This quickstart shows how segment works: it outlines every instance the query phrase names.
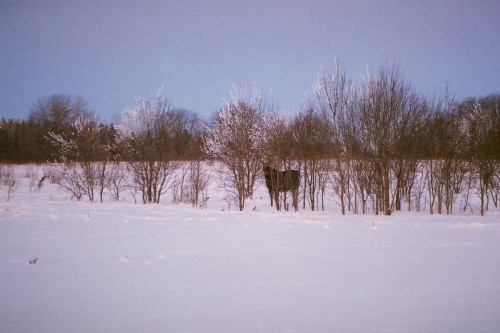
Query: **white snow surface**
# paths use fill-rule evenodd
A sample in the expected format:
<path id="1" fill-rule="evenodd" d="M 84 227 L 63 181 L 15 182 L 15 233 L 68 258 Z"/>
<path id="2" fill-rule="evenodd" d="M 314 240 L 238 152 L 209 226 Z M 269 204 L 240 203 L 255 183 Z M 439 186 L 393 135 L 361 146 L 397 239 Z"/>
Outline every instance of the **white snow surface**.
<path id="1" fill-rule="evenodd" d="M 500 332 L 500 210 L 490 210 L 485 217 L 459 212 L 451 216 L 399 211 L 390 217 L 370 215 L 341 215 L 332 201 L 324 212 L 276 212 L 270 207 L 267 192 L 262 185 L 243 212 L 229 210 L 222 199 L 226 195 L 213 184 L 209 191 L 208 208 L 201 209 L 182 204 L 174 205 L 166 194 L 161 204 L 146 205 L 136 204 L 129 198 L 119 202 L 92 203 L 70 200 L 68 193 L 48 183 L 39 191 L 29 192 L 28 179 L 21 179 L 21 186 L 8 201 L 2 191 L 0 198 L 0 332 L 369 332 Z"/>

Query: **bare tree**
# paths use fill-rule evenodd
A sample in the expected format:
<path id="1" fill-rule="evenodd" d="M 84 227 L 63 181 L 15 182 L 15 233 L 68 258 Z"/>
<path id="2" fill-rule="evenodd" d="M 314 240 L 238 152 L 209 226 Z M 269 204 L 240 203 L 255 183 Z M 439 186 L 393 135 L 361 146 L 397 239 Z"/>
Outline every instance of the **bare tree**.
<path id="1" fill-rule="evenodd" d="M 465 103 L 461 110 L 459 127 L 466 150 L 466 156 L 470 162 L 471 166 L 471 171 L 476 174 L 477 178 L 476 186 L 474 188 L 480 200 L 480 212 L 483 216 L 488 209 L 489 199 L 489 194 L 494 186 L 498 171 L 498 161 L 499 149 L 497 145 L 499 141 L 498 137 L 500 133 L 500 116 L 498 112 L 498 102 L 496 108 L 489 109 L 485 108 L 478 102 L 473 100 Z"/>
<path id="2" fill-rule="evenodd" d="M 80 117 L 75 120 L 70 129 L 64 136 L 53 132 L 49 132 L 48 136 L 54 144 L 58 147 L 59 153 L 59 159 L 66 164 L 67 170 L 62 175 L 70 178 L 62 180 L 66 182 L 78 181 L 78 185 L 74 184 L 67 184 L 62 187 L 71 189 L 75 186 L 82 187 L 82 194 L 86 194 L 91 202 L 95 202 L 95 192 L 96 186 L 98 193 L 100 202 L 102 202 L 104 190 L 107 186 L 109 181 L 109 176 L 108 163 L 112 156 L 111 151 L 113 150 L 112 143 L 106 140 L 103 140 L 102 131 L 104 127 L 95 120 Z M 79 200 L 82 196 L 73 194 Z"/>
<path id="3" fill-rule="evenodd" d="M 400 201 L 402 189 L 412 177 L 416 169 L 416 159 L 412 158 L 413 162 L 409 163 L 410 158 L 413 153 L 410 145 L 415 135 L 413 128 L 419 129 L 421 124 L 425 118 L 425 109 L 424 105 L 407 80 L 405 80 L 397 66 L 390 67 L 382 66 L 376 76 L 367 74 L 360 99 L 360 110 L 362 129 L 366 139 L 359 143 L 365 153 L 363 157 L 371 160 L 375 178 L 375 194 L 376 202 L 375 213 L 382 212 L 386 215 L 390 215 L 396 208 L 400 208 Z"/>
<path id="4" fill-rule="evenodd" d="M 497 160 L 496 166 L 496 170 L 495 175 L 493 179 L 491 188 L 490 189 L 490 196 L 493 202 L 495 207 L 498 208 L 500 200 L 500 162 L 498 161 Z"/>
<path id="5" fill-rule="evenodd" d="M 324 203 L 324 197 L 328 180 L 329 158 L 333 152 L 333 145 L 329 133 L 329 129 L 323 117 L 311 107 L 304 110 L 297 115 L 290 126 L 291 133 L 295 139 L 295 147 L 297 157 L 302 165 L 303 175 L 303 184 L 304 202 L 308 201 L 311 210 L 319 210 L 320 202 Z M 325 205 L 321 204 L 322 208 Z"/>
<path id="6" fill-rule="evenodd" d="M 34 124 L 33 129 L 34 133 L 29 135 L 35 136 L 34 144 L 38 146 L 37 156 L 45 157 L 53 155 L 58 156 L 59 154 L 58 148 L 53 145 L 51 141 L 46 139 L 48 133 L 53 133 L 61 136 L 65 138 L 71 135 L 73 125 L 77 119 L 94 119 L 93 112 L 91 112 L 85 100 L 79 96 L 71 96 L 60 94 L 56 94 L 38 99 L 30 112 L 28 120 L 30 124 Z"/>
<path id="7" fill-rule="evenodd" d="M 65 163 L 60 171 L 60 175 L 58 185 L 62 187 L 66 191 L 70 193 L 72 197 L 79 201 L 87 194 L 88 187 L 85 183 L 86 181 L 83 175 L 82 171 L 77 163 L 70 161 Z"/>
<path id="8" fill-rule="evenodd" d="M 142 193 L 142 200 L 144 204 L 151 203 L 159 203 L 162 195 L 166 192 L 172 175 L 178 164 L 176 153 L 174 147 L 174 136 L 177 131 L 178 122 L 168 100 L 162 94 L 161 88 L 153 101 L 146 98 L 136 98 L 137 104 L 133 107 L 124 110 L 123 124 L 120 128 L 120 141 L 124 148 L 127 159 L 127 167 L 133 182 Z"/>
<path id="9" fill-rule="evenodd" d="M 425 170 L 425 178 L 427 186 L 429 205 L 429 210 L 431 214 L 437 213 L 442 215 L 444 206 L 447 214 L 451 214 L 453 209 L 453 204 L 461 190 L 462 184 L 467 170 L 462 147 L 460 134 L 457 132 L 458 124 L 456 115 L 454 114 L 455 106 L 454 98 L 447 87 L 440 98 L 434 98 L 427 101 L 427 106 L 429 114 L 421 141 L 423 147 L 422 154 L 427 159 L 422 166 Z"/>
<path id="10" fill-rule="evenodd" d="M 113 161 L 110 166 L 109 171 L 109 180 L 107 184 L 107 187 L 112 196 L 115 201 L 119 201 L 121 192 L 127 188 L 126 179 L 127 176 L 125 163 L 118 161 Z"/>
<path id="11" fill-rule="evenodd" d="M 208 197 L 208 186 L 210 182 L 210 174 L 206 167 L 205 162 L 199 159 L 189 162 L 189 178 L 190 200 L 193 206 L 202 208 L 206 208 Z"/>
<path id="12" fill-rule="evenodd" d="M 258 89 L 254 87 L 252 95 L 248 98 L 246 88 L 233 85 L 231 92 L 232 100 L 219 110 L 218 116 L 211 128 L 206 128 L 206 134 L 204 138 L 204 152 L 210 158 L 220 161 L 220 168 L 218 169 L 219 183 L 231 196 L 238 204 L 239 210 L 243 210 L 245 206 L 245 199 L 252 197 L 257 177 L 260 173 L 261 165 L 260 161 L 261 157 L 259 150 L 255 146 L 252 134 L 259 126 L 264 111 L 266 107 Z"/>
<path id="13" fill-rule="evenodd" d="M 174 203 L 188 203 L 195 207 L 205 208 L 208 198 L 208 194 L 207 189 L 210 182 L 210 175 L 205 165 L 205 161 L 198 159 L 183 163 L 172 184 L 172 194 Z"/>
<path id="14" fill-rule="evenodd" d="M 356 110 L 356 105 L 355 90 L 352 83 L 348 78 L 340 62 L 336 58 L 335 68 L 335 72 L 331 75 L 324 72 L 320 72 L 314 83 L 314 99 L 313 103 L 314 107 L 318 109 L 323 116 L 328 126 L 329 134 L 329 138 L 333 146 L 333 150 L 329 153 L 334 157 L 335 164 L 334 168 L 336 172 L 333 178 L 335 181 L 334 187 L 339 197 L 342 214 L 346 213 L 347 202 L 349 195 L 349 189 L 348 170 L 350 158 L 350 150 L 347 146 L 352 136 L 350 125 Z"/>

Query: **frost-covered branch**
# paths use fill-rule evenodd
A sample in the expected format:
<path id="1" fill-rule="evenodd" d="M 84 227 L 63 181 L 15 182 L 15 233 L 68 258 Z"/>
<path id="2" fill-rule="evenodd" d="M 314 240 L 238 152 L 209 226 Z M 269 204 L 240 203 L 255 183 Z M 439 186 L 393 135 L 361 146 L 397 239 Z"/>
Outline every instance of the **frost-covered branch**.
<path id="1" fill-rule="evenodd" d="M 203 150 L 208 157 L 220 161 L 224 167 L 218 172 L 220 182 L 227 191 L 236 193 L 239 209 L 243 210 L 246 197 L 252 197 L 256 179 L 260 166 L 260 153 L 254 141 L 255 133 L 258 129 L 266 106 L 259 91 L 255 86 L 250 96 L 247 95 L 245 86 L 233 85 L 231 92 L 232 100 L 219 110 L 218 116 L 212 127 L 206 127 Z M 223 172 L 223 168 L 228 170 Z"/>

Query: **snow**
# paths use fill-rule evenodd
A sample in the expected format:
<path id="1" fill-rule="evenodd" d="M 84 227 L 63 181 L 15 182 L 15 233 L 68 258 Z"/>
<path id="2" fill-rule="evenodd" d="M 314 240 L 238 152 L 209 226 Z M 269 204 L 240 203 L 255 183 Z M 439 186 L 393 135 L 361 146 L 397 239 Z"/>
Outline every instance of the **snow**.
<path id="1" fill-rule="evenodd" d="M 399 212 L 389 217 L 369 215 L 340 215 L 333 202 L 325 212 L 276 212 L 270 207 L 266 189 L 262 186 L 246 211 L 227 210 L 224 194 L 212 186 L 209 191 L 208 208 L 202 209 L 170 203 L 164 195 L 164 202 L 158 205 L 134 204 L 131 199 L 118 202 L 93 203 L 72 201 L 67 193 L 48 183 L 39 191 L 29 192 L 28 179 L 21 179 L 21 185 L 7 202 L 4 193 L 0 194 L 0 330 L 6 332 L 452 332 L 500 332 L 500 210 L 490 210 L 485 217 L 465 213 L 448 216 L 423 213 Z M 23 173 L 21 166 L 16 169 L 18 175 Z"/>

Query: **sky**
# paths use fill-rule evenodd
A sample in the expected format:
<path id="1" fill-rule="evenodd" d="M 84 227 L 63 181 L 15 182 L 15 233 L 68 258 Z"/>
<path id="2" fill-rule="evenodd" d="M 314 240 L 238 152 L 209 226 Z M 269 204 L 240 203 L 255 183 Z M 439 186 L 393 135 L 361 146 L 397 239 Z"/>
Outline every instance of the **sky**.
<path id="1" fill-rule="evenodd" d="M 146 1 L 124 0 L 0 0 L 0 118 L 26 119 L 38 99 L 55 94 L 81 95 L 102 121 L 113 121 L 126 108 L 136 104 L 135 96 L 152 98 L 161 87 L 173 106 L 187 108 L 206 120 L 229 99 L 233 83 L 252 87 L 255 83 L 265 98 L 279 108 L 293 112 L 303 106 L 319 71 L 333 72 L 336 56 L 344 66 L 349 77 L 356 81 L 369 71 L 376 72 L 381 64 L 395 62 L 417 91 L 429 96 L 441 92 L 447 84 L 459 100 L 472 95 L 478 97 L 500 92 L 500 0 L 445 1 L 409 0 L 366 1 L 290 0 L 205 0 L 150 0 Z"/>

